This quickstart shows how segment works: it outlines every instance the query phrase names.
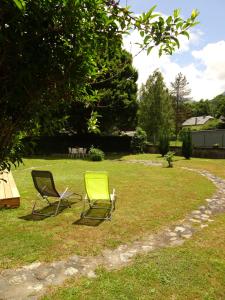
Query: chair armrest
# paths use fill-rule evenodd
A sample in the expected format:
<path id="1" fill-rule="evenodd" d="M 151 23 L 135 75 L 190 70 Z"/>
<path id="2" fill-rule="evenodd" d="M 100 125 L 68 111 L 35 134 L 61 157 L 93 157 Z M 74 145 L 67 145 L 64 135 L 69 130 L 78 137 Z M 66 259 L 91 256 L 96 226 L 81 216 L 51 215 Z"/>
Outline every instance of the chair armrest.
<path id="1" fill-rule="evenodd" d="M 111 195 L 110 193 L 110 197 L 111 201 L 114 201 L 112 202 L 116 201 L 116 192 L 114 188 Z"/>

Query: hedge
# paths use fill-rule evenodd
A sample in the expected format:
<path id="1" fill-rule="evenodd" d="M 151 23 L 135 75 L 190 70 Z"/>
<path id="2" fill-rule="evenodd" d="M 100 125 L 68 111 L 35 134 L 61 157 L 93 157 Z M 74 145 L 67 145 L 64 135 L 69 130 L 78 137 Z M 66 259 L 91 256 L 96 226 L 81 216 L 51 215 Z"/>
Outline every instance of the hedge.
<path id="1" fill-rule="evenodd" d="M 25 144 L 32 142 L 34 142 L 34 146 L 32 150 L 30 149 L 27 154 L 47 155 L 56 154 L 64 154 L 68 153 L 68 147 L 83 147 L 88 149 L 93 146 L 102 150 L 105 152 L 129 152 L 131 151 L 130 147 L 131 137 L 127 136 L 105 136 L 90 134 L 86 135 L 76 135 L 70 136 L 62 135 L 56 136 L 28 137 L 23 140 Z"/>

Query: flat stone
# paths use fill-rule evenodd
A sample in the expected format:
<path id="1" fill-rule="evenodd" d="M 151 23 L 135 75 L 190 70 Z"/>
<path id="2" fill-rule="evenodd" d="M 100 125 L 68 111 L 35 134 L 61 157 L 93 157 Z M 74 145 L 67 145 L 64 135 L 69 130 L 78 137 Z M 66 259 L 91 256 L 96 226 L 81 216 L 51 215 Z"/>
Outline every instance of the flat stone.
<path id="1" fill-rule="evenodd" d="M 175 228 L 176 233 L 177 232 L 184 232 L 186 229 L 184 227 L 178 226 Z"/>
<path id="2" fill-rule="evenodd" d="M 76 268 L 70 267 L 66 269 L 64 273 L 65 275 L 70 276 L 74 275 L 74 274 L 78 273 L 78 270 Z"/>
<path id="3" fill-rule="evenodd" d="M 154 250 L 152 249 L 154 248 L 150 245 L 144 245 L 143 244 L 142 249 L 147 252 L 148 251 Z"/>
<path id="4" fill-rule="evenodd" d="M 186 239 L 188 239 L 192 237 L 192 234 L 183 234 L 182 237 Z"/>
<path id="5" fill-rule="evenodd" d="M 205 214 L 202 214 L 201 217 L 205 218 L 209 218 L 209 216 Z"/>
<path id="6" fill-rule="evenodd" d="M 35 277 L 39 280 L 43 280 L 49 275 L 50 271 L 49 269 L 41 269 L 39 270 L 34 273 Z"/>
<path id="7" fill-rule="evenodd" d="M 88 272 L 87 275 L 88 278 L 96 278 L 97 276 L 94 271 L 93 272 L 92 270 Z"/>
<path id="8" fill-rule="evenodd" d="M 43 289 L 43 284 L 34 284 L 36 285 L 28 286 L 27 289 L 30 290 L 37 292 Z"/>
<path id="9" fill-rule="evenodd" d="M 171 237 L 173 237 L 177 236 L 177 233 L 173 232 L 169 232 L 167 235 Z"/>
<path id="10" fill-rule="evenodd" d="M 9 281 L 10 284 L 13 284 L 18 285 L 24 282 L 27 278 L 25 274 L 21 274 L 23 275 L 17 275 L 12 277 Z"/>
<path id="11" fill-rule="evenodd" d="M 46 277 L 46 281 L 49 283 L 52 283 L 56 276 L 55 274 L 52 274 Z"/>
<path id="12" fill-rule="evenodd" d="M 198 220 L 192 218 L 188 220 L 194 223 L 202 223 L 200 222 L 202 221 Z"/>
<path id="13" fill-rule="evenodd" d="M 208 224 L 201 224 L 200 227 L 203 228 L 208 227 Z"/>
<path id="14" fill-rule="evenodd" d="M 36 269 L 41 266 L 41 262 L 35 262 L 29 265 L 24 266 L 23 269 L 28 270 L 32 270 Z"/>

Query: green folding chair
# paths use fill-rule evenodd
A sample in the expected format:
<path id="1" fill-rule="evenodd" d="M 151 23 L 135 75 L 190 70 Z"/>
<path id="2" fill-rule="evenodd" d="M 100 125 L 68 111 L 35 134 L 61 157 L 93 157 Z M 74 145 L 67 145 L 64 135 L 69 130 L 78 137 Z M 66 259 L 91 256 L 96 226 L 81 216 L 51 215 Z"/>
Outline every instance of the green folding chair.
<path id="1" fill-rule="evenodd" d="M 114 188 L 112 194 L 110 194 L 109 189 L 109 181 L 107 172 L 100 172 L 88 171 L 84 174 L 84 178 L 86 193 L 86 195 L 84 199 L 84 203 L 83 210 L 81 214 L 81 218 L 93 219 L 100 220 L 111 220 L 112 213 L 115 209 L 115 205 L 116 197 L 115 190 Z M 105 211 L 104 216 L 94 215 L 90 212 L 97 209 Z M 88 204 L 88 209 L 86 209 L 86 204 Z"/>

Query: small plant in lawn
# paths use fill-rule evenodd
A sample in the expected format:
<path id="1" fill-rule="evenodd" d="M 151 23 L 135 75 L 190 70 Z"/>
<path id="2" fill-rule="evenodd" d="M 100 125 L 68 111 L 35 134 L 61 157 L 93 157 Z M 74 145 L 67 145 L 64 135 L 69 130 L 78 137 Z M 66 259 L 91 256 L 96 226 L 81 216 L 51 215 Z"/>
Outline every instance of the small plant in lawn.
<path id="1" fill-rule="evenodd" d="M 171 168 L 173 167 L 173 158 L 175 153 L 172 151 L 171 151 L 167 152 L 167 153 L 164 157 L 168 164 L 168 167 Z"/>
<path id="2" fill-rule="evenodd" d="M 186 132 L 183 132 L 182 141 L 182 154 L 186 159 L 190 159 L 190 158 L 192 154 L 192 143 L 191 132 L 189 128 Z"/>
<path id="3" fill-rule="evenodd" d="M 159 152 L 164 158 L 164 156 L 169 150 L 169 138 L 167 134 L 162 134 L 159 139 L 159 143 L 158 148 L 159 148 Z"/>
<path id="4" fill-rule="evenodd" d="M 90 149 L 88 155 L 89 153 L 89 159 L 92 161 L 100 161 L 104 160 L 105 155 L 103 151 L 97 148 L 94 148 L 93 145 Z"/>
<path id="5" fill-rule="evenodd" d="M 136 131 L 131 141 L 131 147 L 134 153 L 142 153 L 144 152 L 144 148 L 147 142 L 147 135 L 145 131 L 142 128 L 138 127 L 137 127 Z"/>

